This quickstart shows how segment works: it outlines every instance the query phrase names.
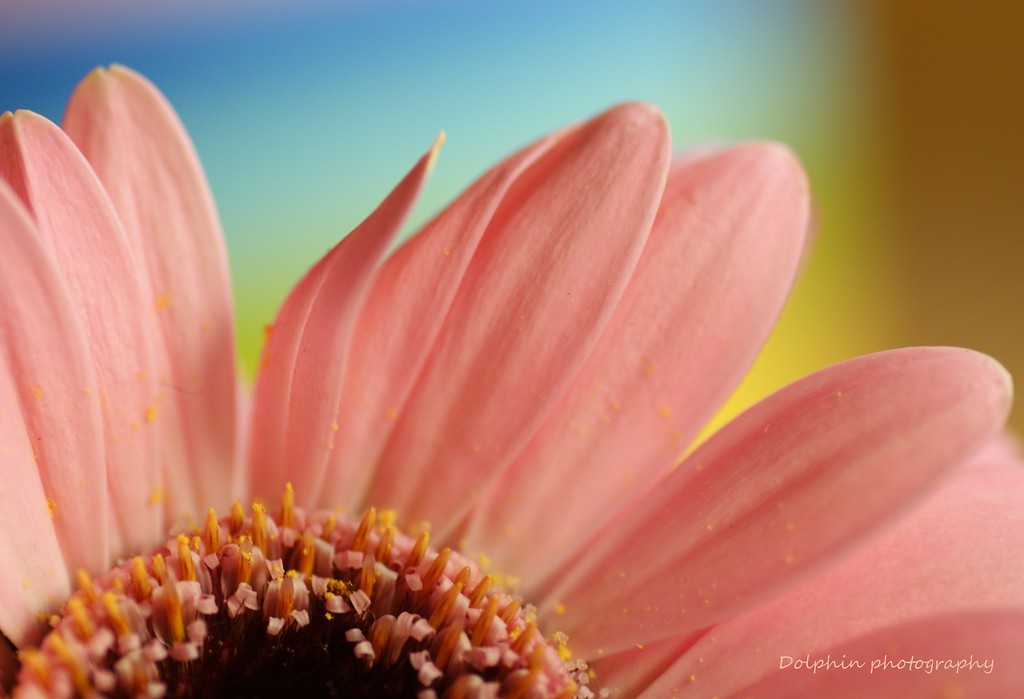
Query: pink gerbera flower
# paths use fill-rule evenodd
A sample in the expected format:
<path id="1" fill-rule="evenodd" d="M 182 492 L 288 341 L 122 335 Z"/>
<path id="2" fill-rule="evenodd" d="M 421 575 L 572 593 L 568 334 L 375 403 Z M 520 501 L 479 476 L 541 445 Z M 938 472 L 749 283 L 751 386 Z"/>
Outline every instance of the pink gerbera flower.
<path id="1" fill-rule="evenodd" d="M 1024 625 L 1020 467 L 999 443 L 907 519 L 897 518 L 998 434 L 1010 405 L 1010 379 L 995 361 L 966 349 L 916 348 L 862 357 L 809 376 L 747 411 L 682 461 L 683 451 L 745 373 L 780 310 L 803 252 L 809 198 L 801 167 L 784 147 L 760 142 L 693 156 L 671 165 L 668 128 L 649 105 L 627 104 L 542 139 L 494 167 L 395 253 L 387 254 L 437 155 L 436 143 L 369 218 L 311 269 L 288 297 L 269 334 L 250 410 L 239 408 L 226 256 L 212 199 L 188 138 L 164 97 L 136 73 L 118 66 L 86 77 L 69 102 L 63 130 L 31 112 L 0 116 L 0 440 L 2 451 L 0 628 L 20 662 L 18 693 L 27 696 L 176 696 L 270 694 L 437 697 L 742 696 L 910 696 L 963 686 L 987 696 L 1009 696 L 1022 677 L 1008 666 Z M 857 673 L 833 658 L 872 659 L 888 651 L 940 660 L 969 652 L 1000 666 Z M 12 651 L 3 679 L 9 688 L 16 665 Z"/>

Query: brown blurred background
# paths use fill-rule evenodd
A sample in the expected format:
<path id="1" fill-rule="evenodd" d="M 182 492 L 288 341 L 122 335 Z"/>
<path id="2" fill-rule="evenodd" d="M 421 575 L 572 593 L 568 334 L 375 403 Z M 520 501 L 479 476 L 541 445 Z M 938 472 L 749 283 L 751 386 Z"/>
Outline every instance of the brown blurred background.
<path id="1" fill-rule="evenodd" d="M 853 70 L 859 89 L 845 90 L 839 99 L 845 125 L 831 130 L 832 140 L 804 153 L 819 209 L 817 240 L 804 276 L 754 372 L 729 408 L 728 413 L 811 369 L 863 352 L 904 345 L 957 345 L 971 347 L 995 356 L 1024 385 L 1024 17 L 1024 2 L 874 1 L 846 4 L 856 37 Z M 1010 423 L 1016 434 L 1024 434 L 1024 408 L 1016 405 Z"/>
<path id="2" fill-rule="evenodd" d="M 870 11 L 877 29 L 877 92 L 879 155 L 871 176 L 885 232 L 894 240 L 895 263 L 904 272 L 900 294 L 904 306 L 898 329 L 900 342 L 967 344 L 997 357 L 1016 376 L 1019 386 L 1024 379 L 1024 128 L 1024 2 L 883 1 L 875 0 Z M 1012 420 L 1017 432 L 1024 432 L 1024 411 L 1018 405 Z"/>

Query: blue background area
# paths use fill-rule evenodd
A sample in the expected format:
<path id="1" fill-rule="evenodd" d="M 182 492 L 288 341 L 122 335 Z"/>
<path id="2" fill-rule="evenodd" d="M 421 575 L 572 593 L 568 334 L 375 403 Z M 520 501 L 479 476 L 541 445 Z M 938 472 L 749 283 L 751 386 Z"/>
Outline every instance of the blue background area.
<path id="1" fill-rule="evenodd" d="M 656 103 L 666 112 L 677 143 L 758 137 L 778 138 L 793 145 L 812 169 L 826 155 L 832 132 L 843 120 L 842 97 L 854 76 L 841 12 L 805 2 L 675 2 L 668 0 L 569 2 L 351 2 L 328 5 L 314 2 L 268 3 L 147 2 L 145 8 L 115 0 L 93 3 L 88 13 L 75 3 L 42 0 L 33 7 L 20 5 L 0 23 L 0 109 L 30 108 L 58 121 L 74 84 L 95 65 L 121 62 L 147 75 L 171 99 L 195 141 L 220 209 L 232 259 L 243 355 L 252 366 L 264 325 L 300 273 L 365 216 L 443 129 L 449 138 L 413 223 L 422 222 L 497 159 L 542 133 L 583 118 L 623 100 L 640 99 Z"/>

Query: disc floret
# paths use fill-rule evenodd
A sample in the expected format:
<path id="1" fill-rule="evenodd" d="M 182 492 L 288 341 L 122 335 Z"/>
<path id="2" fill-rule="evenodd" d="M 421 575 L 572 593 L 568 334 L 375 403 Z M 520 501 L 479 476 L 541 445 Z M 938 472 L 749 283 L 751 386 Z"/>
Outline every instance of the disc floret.
<path id="1" fill-rule="evenodd" d="M 586 668 L 567 658 L 563 640 L 548 642 L 538 629 L 532 607 L 498 584 L 469 559 L 451 549 L 431 550 L 427 530 L 413 537 L 395 528 L 393 515 L 369 508 L 358 522 L 333 512 L 299 509 L 289 483 L 275 519 L 261 502 L 253 504 L 249 515 L 238 501 L 221 520 L 211 508 L 200 531 L 179 533 L 153 554 L 132 558 L 95 580 L 79 572 L 77 589 L 38 649 L 20 653 L 19 696 L 252 696 L 281 691 L 289 695 L 305 689 L 324 696 L 369 697 L 389 696 L 431 699 L 490 697 L 566 699 L 591 696 Z"/>

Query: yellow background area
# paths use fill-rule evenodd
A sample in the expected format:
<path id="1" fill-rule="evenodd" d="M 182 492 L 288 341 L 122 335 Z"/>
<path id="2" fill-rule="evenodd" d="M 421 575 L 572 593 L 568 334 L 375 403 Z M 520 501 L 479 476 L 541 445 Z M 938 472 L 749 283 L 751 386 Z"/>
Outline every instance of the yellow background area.
<path id="1" fill-rule="evenodd" d="M 846 143 L 828 142 L 820 163 L 808 162 L 819 213 L 817 240 L 804 273 L 774 333 L 750 375 L 716 419 L 715 426 L 773 390 L 812 370 L 860 353 L 904 345 L 963 345 L 986 352 L 1001 361 L 1021 384 L 1024 377 L 1024 80 L 1024 3 L 971 3 L 878 0 L 862 5 L 862 35 L 858 45 L 864 71 L 863 92 L 847 96 L 858 123 L 846 125 Z M 1017 435 L 1024 431 L 1024 410 L 1016 406 L 1010 423 Z M 843 162 L 842 175 L 830 167 Z"/>

